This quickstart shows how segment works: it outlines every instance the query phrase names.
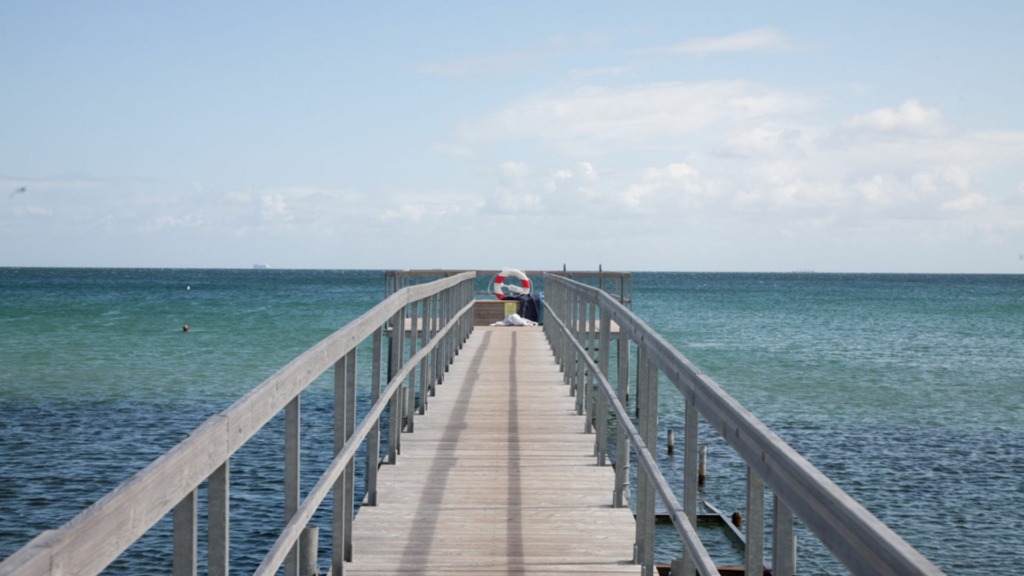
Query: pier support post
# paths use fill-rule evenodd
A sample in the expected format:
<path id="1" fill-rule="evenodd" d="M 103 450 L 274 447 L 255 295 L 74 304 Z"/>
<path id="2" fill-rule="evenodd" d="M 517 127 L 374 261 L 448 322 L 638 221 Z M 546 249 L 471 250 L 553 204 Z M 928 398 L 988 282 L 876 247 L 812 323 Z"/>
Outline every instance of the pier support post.
<path id="1" fill-rule="evenodd" d="M 334 484 L 333 495 L 332 574 L 342 575 L 344 561 L 350 561 L 352 557 L 352 529 L 354 501 L 354 464 L 351 460 Z M 357 348 L 353 349 L 335 363 L 334 386 L 334 455 L 339 454 L 353 434 L 356 414 L 355 407 L 356 369 Z"/>
<path id="2" fill-rule="evenodd" d="M 687 396 L 685 402 L 684 425 L 684 491 L 683 502 L 684 512 L 690 524 L 696 528 L 697 515 L 699 440 L 698 436 L 699 428 L 699 415 L 692 396 Z M 693 555 L 688 550 L 683 559 L 684 573 L 693 573 L 695 566 Z"/>
<path id="3" fill-rule="evenodd" d="M 302 532 L 300 540 L 301 545 L 300 562 L 300 576 L 320 576 L 318 564 L 318 540 L 319 528 L 315 526 L 306 526 Z"/>
<path id="4" fill-rule="evenodd" d="M 642 574 L 646 576 L 653 576 L 654 570 L 655 502 L 656 498 L 653 480 L 643 467 L 638 467 L 637 486 L 637 544 L 638 556 L 637 561 L 643 565 Z M 656 366 L 642 352 L 638 354 L 638 389 L 643 388 L 643 394 L 639 395 L 643 399 L 638 428 L 647 449 L 651 454 L 656 456 L 658 417 L 657 411 L 659 374 Z"/>
<path id="5" fill-rule="evenodd" d="M 748 467 L 747 474 L 747 494 L 745 564 L 746 574 L 755 574 L 763 571 L 764 561 L 764 481 L 753 470 Z"/>
<path id="6" fill-rule="evenodd" d="M 793 530 L 794 522 L 793 513 L 778 496 L 774 495 L 774 507 L 773 548 L 773 576 L 793 576 L 796 571 L 796 542 Z"/>
<path id="7" fill-rule="evenodd" d="M 300 493 L 300 411 L 301 405 L 300 398 L 297 394 L 285 408 L 285 463 L 284 494 L 285 506 L 284 523 L 287 524 L 297 512 L 301 498 Z M 298 546 L 294 546 L 289 552 L 285 564 L 285 576 L 298 576 Z"/>
<path id="8" fill-rule="evenodd" d="M 194 490 L 173 508 L 173 549 L 172 572 L 173 576 L 193 576 L 197 574 L 197 535 L 198 531 L 196 490 Z"/>
<path id="9" fill-rule="evenodd" d="M 629 475 L 631 452 L 630 444 L 623 425 L 619 423 L 616 427 L 615 489 L 614 494 L 613 506 L 617 508 L 627 506 L 630 498 Z M 630 350 L 631 346 L 630 340 L 621 332 L 618 339 L 617 356 L 617 394 L 620 402 L 624 407 L 627 402 L 629 382 Z"/>
<path id="10" fill-rule="evenodd" d="M 377 506 L 377 484 L 378 468 L 380 457 L 380 417 L 375 421 L 367 440 L 365 475 L 365 504 L 371 506 Z M 372 343 L 371 392 L 371 405 L 375 405 L 380 396 L 381 387 L 383 334 L 379 327 L 373 334 Z"/>
<path id="11" fill-rule="evenodd" d="M 609 400 L 603 392 L 598 389 L 597 394 L 596 422 L 597 442 L 597 462 L 600 467 L 607 464 L 607 436 Z M 602 312 L 600 320 L 598 363 L 599 370 L 606 380 L 611 380 L 609 372 L 610 360 L 610 317 Z"/>
<path id="12" fill-rule="evenodd" d="M 389 353 L 388 386 L 391 379 L 398 371 L 404 361 L 404 329 L 405 311 L 403 307 L 393 317 L 391 322 L 392 326 L 389 342 Z M 402 412 L 403 394 L 402 390 L 398 390 L 392 397 L 389 407 L 388 448 L 388 464 L 396 464 L 400 447 L 400 439 L 403 416 Z"/>
<path id="13" fill-rule="evenodd" d="M 230 460 L 224 462 L 208 479 L 208 498 L 207 511 L 208 532 L 207 575 L 212 576 L 228 576 L 229 568 L 229 537 L 230 515 L 229 511 L 230 473 Z"/>

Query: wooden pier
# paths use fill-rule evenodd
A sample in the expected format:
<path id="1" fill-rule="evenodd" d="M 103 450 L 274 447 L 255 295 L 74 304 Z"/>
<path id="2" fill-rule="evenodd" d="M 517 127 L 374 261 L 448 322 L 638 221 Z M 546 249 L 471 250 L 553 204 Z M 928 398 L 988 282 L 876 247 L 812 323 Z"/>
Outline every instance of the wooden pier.
<path id="1" fill-rule="evenodd" d="M 747 574 L 763 574 L 769 550 L 773 575 L 796 574 L 796 519 L 854 575 L 942 575 L 942 571 L 811 465 L 626 307 L 632 294 L 628 274 L 596 277 L 596 287 L 559 274 L 545 274 L 544 327 L 483 326 L 505 311 L 503 302 L 476 304 L 476 272 L 437 272 L 441 279 L 418 285 L 410 274 L 388 276 L 389 295 L 370 310 L 299 355 L 223 411 L 210 417 L 184 440 L 61 527 L 45 531 L 0 563 L 0 576 L 99 574 L 164 517 L 173 516 L 170 574 L 196 576 L 203 556 L 208 576 L 230 575 L 232 455 L 283 412 L 283 528 L 253 574 L 303 576 L 319 572 L 313 515 L 331 498 L 330 574 L 655 574 L 655 509 L 669 519 L 684 553 L 672 560 L 673 572 L 711 576 L 721 573 L 697 535 L 700 420 L 710 426 L 747 465 L 747 495 L 744 516 L 744 569 Z M 334 371 L 333 459 L 308 491 L 302 491 L 301 394 L 327 371 Z M 682 500 L 657 463 L 660 390 L 681 395 L 684 416 Z M 354 516 L 356 452 L 365 445 L 362 483 L 368 500 Z M 369 376 L 370 407 L 357 415 L 357 382 Z M 205 513 L 206 542 L 200 543 L 200 516 Z M 358 358 L 369 356 L 369 370 L 357 370 Z M 617 294 L 606 291 L 618 278 Z M 626 489 L 635 488 L 633 508 Z"/>
<path id="2" fill-rule="evenodd" d="M 429 411 L 416 419 L 414 433 L 402 435 L 401 454 L 395 465 L 382 467 L 378 481 L 378 506 L 363 506 L 354 520 L 353 562 L 345 564 L 345 574 L 551 574 L 555 573 L 640 574 L 641 567 L 633 563 L 635 522 L 630 508 L 612 508 L 614 469 L 595 465 L 593 434 L 584 434 L 584 417 L 576 414 L 575 405 L 540 327 L 476 327 L 435 396 L 429 399 Z"/>

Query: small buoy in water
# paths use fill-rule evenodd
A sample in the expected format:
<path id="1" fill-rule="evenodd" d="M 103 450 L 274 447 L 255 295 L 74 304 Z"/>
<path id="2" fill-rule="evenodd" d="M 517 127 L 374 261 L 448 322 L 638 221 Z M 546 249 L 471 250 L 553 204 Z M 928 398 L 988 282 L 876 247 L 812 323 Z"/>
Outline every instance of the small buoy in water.
<path id="1" fill-rule="evenodd" d="M 190 286 L 189 284 L 186 288 L 187 291 L 190 291 Z"/>
<path id="2" fill-rule="evenodd" d="M 187 332 L 189 331 L 189 327 L 188 324 L 184 324 L 182 330 L 183 332 Z"/>

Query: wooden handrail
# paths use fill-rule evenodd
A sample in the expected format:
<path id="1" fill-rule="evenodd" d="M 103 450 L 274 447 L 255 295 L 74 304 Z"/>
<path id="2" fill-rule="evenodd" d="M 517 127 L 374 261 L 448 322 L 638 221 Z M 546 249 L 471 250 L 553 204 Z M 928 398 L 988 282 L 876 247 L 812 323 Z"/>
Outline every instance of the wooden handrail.
<path id="1" fill-rule="evenodd" d="M 310 348 L 223 411 L 198 426 L 188 437 L 61 527 L 44 532 L 0 563 L 0 576 L 47 574 L 98 574 L 174 508 L 177 523 L 178 512 L 194 506 L 194 492 L 201 483 L 219 472 L 232 455 L 277 414 L 289 406 L 308 385 L 376 332 L 402 314 L 408 306 L 444 294 L 458 293 L 458 302 L 452 299 L 446 326 L 439 327 L 431 342 L 432 347 L 455 335 L 451 328 L 458 322 L 467 335 L 473 324 L 466 321 L 471 309 L 473 272 L 465 272 L 427 284 L 415 285 L 399 290 L 364 314 Z M 408 360 L 402 358 L 386 399 L 391 399 L 395 382 L 400 382 L 433 348 L 425 348 Z M 195 573 L 193 549 L 192 567 L 187 559 L 181 564 L 175 559 L 175 573 Z M 189 539 L 176 537 L 174 542 L 183 541 L 187 548 Z M 379 415 L 384 409 L 375 407 L 373 414 Z M 351 455 L 339 459 L 351 462 Z M 356 450 L 345 448 L 345 455 Z"/>
<path id="2" fill-rule="evenodd" d="M 565 335 L 572 341 L 572 353 L 589 357 L 571 329 L 575 320 L 595 315 L 619 324 L 620 337 L 634 343 L 640 355 L 676 386 L 689 407 L 693 406 L 746 463 L 751 474 L 769 488 L 788 510 L 800 518 L 833 555 L 854 574 L 935 575 L 943 572 L 823 474 L 724 391 L 711 377 L 703 373 L 661 336 L 614 298 L 588 285 L 555 276 L 547 276 L 547 312 L 566 319 Z M 606 367 L 600 377 L 602 392 L 615 407 L 617 400 L 610 386 L 606 386 Z M 566 354 L 566 347 L 552 343 L 557 353 Z M 601 345 L 599 355 L 608 354 L 607 345 Z M 623 412 L 616 406 L 613 411 L 620 420 Z M 695 510 L 695 502 L 684 502 L 685 507 Z M 657 378 L 638 378 L 657 385 Z M 641 397 L 652 392 L 641 389 L 636 393 Z M 694 455 L 686 454 L 687 462 L 695 461 Z M 762 512 L 747 517 L 764 518 Z M 686 443 L 696 449 L 696 441 Z M 587 357 L 588 367 L 594 363 Z M 620 380 L 618 386 L 628 385 Z"/>

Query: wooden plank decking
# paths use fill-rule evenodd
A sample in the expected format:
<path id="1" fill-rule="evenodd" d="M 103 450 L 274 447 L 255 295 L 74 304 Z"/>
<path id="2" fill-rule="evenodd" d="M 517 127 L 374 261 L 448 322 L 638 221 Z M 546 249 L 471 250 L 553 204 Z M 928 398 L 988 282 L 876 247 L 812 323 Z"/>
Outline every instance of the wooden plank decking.
<path id="1" fill-rule="evenodd" d="M 595 465 L 593 434 L 584 434 L 584 418 L 575 414 L 574 403 L 540 328 L 510 327 L 476 327 L 435 396 L 430 398 L 426 415 L 415 418 L 415 433 L 403 435 L 400 455 L 396 465 L 382 467 L 378 487 L 378 507 L 362 506 L 353 524 L 353 562 L 345 564 L 345 574 L 640 574 L 640 567 L 631 563 L 635 524 L 630 508 L 612 509 L 613 469 Z"/>

